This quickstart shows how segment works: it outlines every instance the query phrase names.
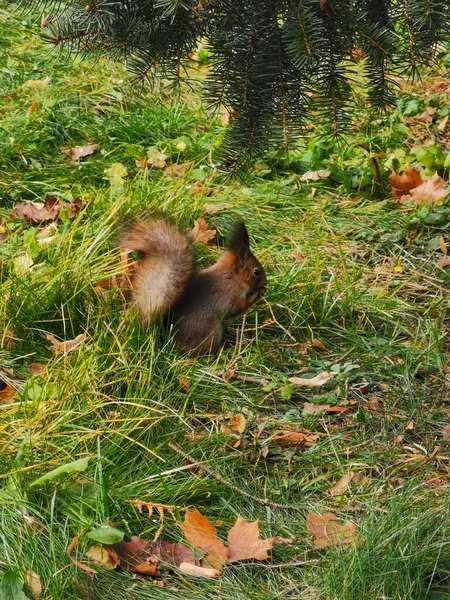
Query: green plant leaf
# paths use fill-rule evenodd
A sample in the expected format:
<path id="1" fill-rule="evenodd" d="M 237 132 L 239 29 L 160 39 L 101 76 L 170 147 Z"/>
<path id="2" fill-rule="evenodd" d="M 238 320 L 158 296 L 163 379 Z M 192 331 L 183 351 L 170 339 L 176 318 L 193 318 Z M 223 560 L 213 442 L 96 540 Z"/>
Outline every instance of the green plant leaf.
<path id="1" fill-rule="evenodd" d="M 125 533 L 113 527 L 109 526 L 103 526 L 87 534 L 89 538 L 100 543 L 109 545 L 117 543 L 123 540 Z"/>
<path id="2" fill-rule="evenodd" d="M 23 591 L 23 581 L 19 575 L 15 571 L 11 570 L 7 570 L 3 575 L 0 585 L 0 600 L 30 600 Z"/>
<path id="3" fill-rule="evenodd" d="M 62 475 L 71 473 L 76 472 L 81 472 L 86 470 L 89 461 L 91 457 L 88 456 L 83 458 L 61 466 L 51 471 L 40 477 L 30 484 L 30 487 L 42 484 L 57 478 Z"/>

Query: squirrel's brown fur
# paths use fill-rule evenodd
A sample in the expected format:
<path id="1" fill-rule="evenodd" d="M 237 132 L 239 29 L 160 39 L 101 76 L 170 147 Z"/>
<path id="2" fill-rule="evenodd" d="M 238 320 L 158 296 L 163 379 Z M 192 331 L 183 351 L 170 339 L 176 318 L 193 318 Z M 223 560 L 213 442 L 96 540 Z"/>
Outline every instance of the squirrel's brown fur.
<path id="1" fill-rule="evenodd" d="M 223 322 L 243 313 L 264 294 L 267 281 L 262 266 L 250 250 L 248 234 L 244 224 L 236 224 L 229 246 L 216 264 L 200 272 L 195 265 L 192 243 L 189 237 L 169 222 L 161 219 L 136 222 L 121 240 L 121 246 L 129 250 L 139 250 L 144 255 L 138 265 L 133 280 L 133 296 L 146 323 L 166 316 L 174 325 L 174 338 L 177 344 L 187 349 L 193 349 L 197 354 L 214 353 L 219 349 L 223 335 Z"/>

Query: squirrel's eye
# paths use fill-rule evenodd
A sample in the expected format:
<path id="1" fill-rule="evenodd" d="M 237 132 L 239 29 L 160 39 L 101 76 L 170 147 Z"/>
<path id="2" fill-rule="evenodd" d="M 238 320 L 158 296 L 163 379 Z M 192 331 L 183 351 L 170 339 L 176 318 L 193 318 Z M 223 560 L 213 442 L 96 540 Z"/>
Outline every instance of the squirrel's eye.
<path id="1" fill-rule="evenodd" d="M 255 268 L 253 271 L 253 275 L 255 276 L 259 276 L 261 272 L 262 271 L 258 268 Z"/>

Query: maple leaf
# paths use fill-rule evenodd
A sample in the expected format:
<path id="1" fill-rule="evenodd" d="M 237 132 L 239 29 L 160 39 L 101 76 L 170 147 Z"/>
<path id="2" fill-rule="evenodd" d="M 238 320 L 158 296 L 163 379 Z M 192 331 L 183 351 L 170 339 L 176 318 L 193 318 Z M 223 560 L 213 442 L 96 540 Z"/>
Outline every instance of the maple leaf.
<path id="1" fill-rule="evenodd" d="M 61 342 L 56 337 L 51 334 L 46 334 L 47 340 L 51 342 L 52 346 L 49 348 L 56 354 L 62 354 L 66 355 L 88 339 L 87 334 L 80 334 L 74 339 Z"/>
<path id="2" fill-rule="evenodd" d="M 450 191 L 445 188 L 445 183 L 439 175 L 435 174 L 427 180 L 415 188 L 411 190 L 410 198 L 406 197 L 402 197 L 400 201 L 404 202 L 412 198 L 416 204 L 421 204 L 427 201 L 434 202 L 443 201 Z"/>
<path id="3" fill-rule="evenodd" d="M 193 511 L 186 509 L 184 522 L 177 524 L 183 532 L 189 544 L 207 553 L 205 560 L 213 567 L 220 571 L 227 558 L 228 554 L 228 550 L 222 541 L 218 539 L 216 529 L 195 507 Z"/>
<path id="4" fill-rule="evenodd" d="M 415 188 L 423 182 L 420 172 L 412 167 L 409 167 L 400 175 L 393 171 L 389 177 L 392 190 L 392 197 L 395 199 L 399 199 L 410 192 L 410 190 Z"/>
<path id="5" fill-rule="evenodd" d="M 228 561 L 232 563 L 237 561 L 249 559 L 264 560 L 270 557 L 267 551 L 271 549 L 276 537 L 267 538 L 263 540 L 259 538 L 260 533 L 259 528 L 259 520 L 252 522 L 248 522 L 238 516 L 235 525 L 228 531 L 228 541 L 229 545 L 228 554 Z"/>
<path id="6" fill-rule="evenodd" d="M 307 387 L 319 387 L 323 385 L 335 376 L 335 374 L 326 372 L 323 372 L 318 374 L 314 377 L 310 379 L 306 378 L 292 377 L 288 378 L 290 382 L 295 385 Z"/>
<path id="7" fill-rule="evenodd" d="M 11 214 L 17 218 L 21 218 L 31 223 L 53 222 L 57 219 L 62 208 L 67 208 L 69 218 L 73 219 L 82 206 L 81 200 L 77 199 L 71 203 L 63 203 L 58 197 L 46 195 L 43 203 L 27 201 L 17 202 Z"/>
<path id="8" fill-rule="evenodd" d="M 307 516 L 306 522 L 307 530 L 315 537 L 314 544 L 318 547 L 322 547 L 338 545 L 347 545 L 354 542 L 356 531 L 356 526 L 353 522 L 348 521 L 343 525 L 340 524 L 336 516 L 331 513 L 323 515 L 313 513 Z"/>
<path id="9" fill-rule="evenodd" d="M 216 229 L 208 230 L 207 228 L 207 224 L 204 218 L 199 218 L 194 222 L 194 226 L 189 234 L 193 241 L 199 243 L 203 243 L 210 246 L 210 242 L 214 239 L 216 233 Z"/>
<path id="10" fill-rule="evenodd" d="M 79 162 L 80 159 L 86 156 L 92 155 L 93 153 L 97 152 L 100 148 L 99 144 L 93 143 L 95 144 L 89 144 L 85 146 L 76 146 L 72 148 L 67 148 L 61 147 L 60 150 L 61 153 L 69 156 L 73 162 Z"/>

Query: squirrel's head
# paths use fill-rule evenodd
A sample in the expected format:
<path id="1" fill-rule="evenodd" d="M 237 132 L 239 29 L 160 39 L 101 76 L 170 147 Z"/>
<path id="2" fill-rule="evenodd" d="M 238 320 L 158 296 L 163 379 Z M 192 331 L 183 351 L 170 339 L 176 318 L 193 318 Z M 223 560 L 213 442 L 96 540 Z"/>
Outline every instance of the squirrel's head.
<path id="1" fill-rule="evenodd" d="M 241 222 L 235 224 L 232 236 L 229 245 L 228 250 L 232 252 L 235 257 L 235 270 L 246 289 L 245 299 L 247 307 L 250 306 L 264 295 L 267 284 L 267 279 L 264 270 L 262 266 L 250 249 L 249 235 L 246 226 Z"/>

